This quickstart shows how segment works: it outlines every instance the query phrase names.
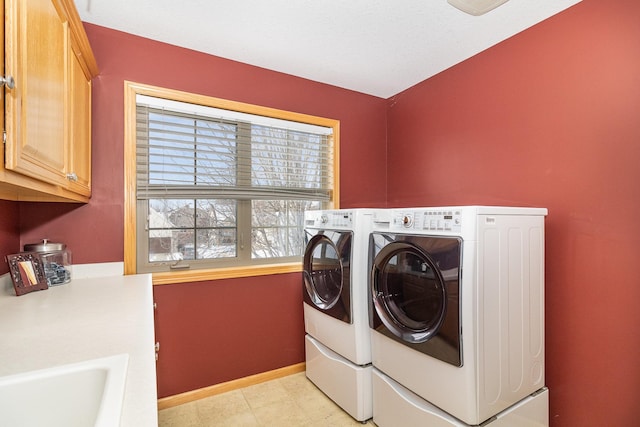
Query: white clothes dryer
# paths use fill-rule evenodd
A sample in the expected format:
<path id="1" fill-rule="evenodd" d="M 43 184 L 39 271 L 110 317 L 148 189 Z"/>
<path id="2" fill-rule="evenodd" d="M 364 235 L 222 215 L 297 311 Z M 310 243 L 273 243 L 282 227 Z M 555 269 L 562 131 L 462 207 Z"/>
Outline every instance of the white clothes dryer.
<path id="1" fill-rule="evenodd" d="M 305 343 L 306 375 L 313 382 L 329 397 L 359 422 L 372 418 L 371 352 L 368 316 L 368 241 L 372 227 L 373 209 L 346 209 L 342 210 L 305 211 L 305 232 L 306 246 L 303 260 Z"/>
<path id="2" fill-rule="evenodd" d="M 387 212 L 389 223 L 385 230 L 373 229 L 370 238 L 370 316 L 372 360 L 375 369 L 381 373 L 374 382 L 373 421 L 381 427 L 394 426 L 386 421 L 394 416 L 391 401 L 405 398 L 391 384 L 396 384 L 469 426 L 486 422 L 524 399 L 534 399 L 545 385 L 544 352 L 544 220 L 547 209 L 478 206 L 452 207 L 395 209 Z M 432 420 L 425 416 L 424 426 Z M 379 380 L 388 377 L 392 382 Z"/>

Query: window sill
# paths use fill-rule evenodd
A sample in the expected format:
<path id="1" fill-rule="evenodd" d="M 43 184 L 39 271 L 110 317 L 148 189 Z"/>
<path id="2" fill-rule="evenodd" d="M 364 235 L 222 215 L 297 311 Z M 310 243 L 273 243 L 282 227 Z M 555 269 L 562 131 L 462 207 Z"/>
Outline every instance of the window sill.
<path id="1" fill-rule="evenodd" d="M 201 270 L 153 273 L 152 277 L 153 285 L 160 285 L 181 283 L 206 281 L 235 278 L 250 277 L 278 274 L 300 272 L 302 271 L 302 262 L 291 263 L 234 267 L 221 268 Z"/>

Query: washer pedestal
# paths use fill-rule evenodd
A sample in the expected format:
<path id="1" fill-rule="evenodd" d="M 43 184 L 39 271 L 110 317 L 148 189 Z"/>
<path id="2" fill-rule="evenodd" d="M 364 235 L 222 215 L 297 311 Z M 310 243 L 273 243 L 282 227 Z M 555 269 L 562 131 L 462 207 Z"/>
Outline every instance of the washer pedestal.
<path id="1" fill-rule="evenodd" d="M 379 427 L 397 427 L 400 420 L 403 427 L 471 427 L 418 396 L 375 368 L 372 374 L 373 398 L 373 421 Z M 548 427 L 548 389 L 545 387 L 525 398 L 482 423 L 482 427 Z"/>
<path id="2" fill-rule="evenodd" d="M 372 365 L 359 366 L 352 363 L 326 347 L 309 335 L 305 335 L 306 376 L 330 398 L 350 415 L 358 421 L 365 421 L 371 418 L 373 414 L 371 389 Z"/>

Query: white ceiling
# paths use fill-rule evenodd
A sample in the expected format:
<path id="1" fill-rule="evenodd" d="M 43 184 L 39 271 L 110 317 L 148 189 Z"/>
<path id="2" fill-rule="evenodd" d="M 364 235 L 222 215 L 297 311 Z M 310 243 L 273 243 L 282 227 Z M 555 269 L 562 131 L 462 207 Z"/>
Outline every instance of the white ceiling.
<path id="1" fill-rule="evenodd" d="M 483 16 L 468 15 L 448 4 L 445 0 L 135 0 L 74 0 L 83 21 L 261 67 L 384 98 L 388 98 L 577 3 L 582 0 L 511 0 Z"/>

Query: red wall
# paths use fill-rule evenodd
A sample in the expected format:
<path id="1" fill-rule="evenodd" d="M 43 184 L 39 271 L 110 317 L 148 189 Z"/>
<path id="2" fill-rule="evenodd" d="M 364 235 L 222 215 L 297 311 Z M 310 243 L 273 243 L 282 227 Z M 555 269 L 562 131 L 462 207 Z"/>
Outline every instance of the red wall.
<path id="1" fill-rule="evenodd" d="M 19 215 L 18 204 L 13 202 L 0 200 L 0 275 L 8 273 L 9 269 L 4 257 L 9 254 L 17 253 L 22 249 L 20 245 L 19 234 L 19 224 L 18 219 Z"/>
<path id="2" fill-rule="evenodd" d="M 93 81 L 93 196 L 87 205 L 21 203 L 20 227 L 22 243 L 46 238 L 65 242 L 72 251 L 75 264 L 123 260 L 123 190 L 124 80 L 127 80 L 340 120 L 341 128 L 341 207 L 384 206 L 386 201 L 386 100 L 231 61 L 88 24 L 86 30 L 100 69 L 100 75 Z M 160 398 L 304 361 L 301 274 L 289 274 L 256 278 L 155 286 L 154 291 L 156 303 L 157 337 L 161 343 L 160 359 L 157 366 Z"/>
<path id="3" fill-rule="evenodd" d="M 157 366 L 158 389 L 161 397 L 196 389 L 298 363 L 304 361 L 304 329 L 302 307 L 302 291 L 300 274 L 284 274 L 262 277 L 184 284 L 154 286 L 154 297 L 157 302 L 156 319 L 156 338 L 161 344 Z"/>
<path id="4" fill-rule="evenodd" d="M 585 0 L 566 11 L 388 100 L 388 202 L 389 206 L 481 204 L 548 207 L 546 238 L 546 315 L 547 383 L 550 389 L 551 426 L 637 426 L 640 410 L 636 399 L 640 388 L 640 289 L 636 263 L 640 262 L 640 59 L 640 3 L 635 0 Z"/>

